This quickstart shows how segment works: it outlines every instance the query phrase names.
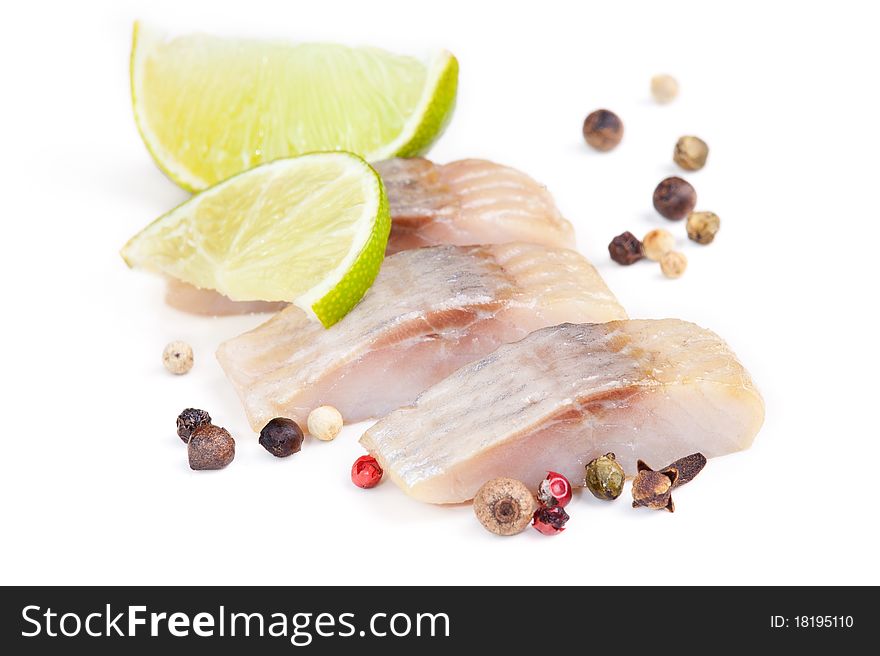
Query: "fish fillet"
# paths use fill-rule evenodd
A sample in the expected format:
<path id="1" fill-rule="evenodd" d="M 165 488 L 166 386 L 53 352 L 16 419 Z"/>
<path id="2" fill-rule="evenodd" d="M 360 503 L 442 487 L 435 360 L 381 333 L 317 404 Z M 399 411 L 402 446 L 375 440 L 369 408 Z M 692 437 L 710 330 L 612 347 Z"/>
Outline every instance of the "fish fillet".
<path id="1" fill-rule="evenodd" d="M 382 415 L 413 400 L 422 391 L 461 366 L 482 357 L 501 344 L 519 340 L 534 329 L 567 321 L 609 321 L 627 316 L 590 263 L 576 251 L 513 243 L 487 246 L 440 246 L 400 252 L 386 259 L 376 280 L 359 304 L 339 323 L 328 329 L 308 320 L 298 308 L 290 306 L 256 329 L 221 344 L 216 356 L 237 390 L 253 428 L 259 431 L 268 420 L 281 415 L 303 423 L 311 409 L 324 404 L 335 406 L 349 422 Z"/>
<path id="2" fill-rule="evenodd" d="M 166 284 L 165 302 L 169 306 L 181 311 L 200 315 L 215 316 L 275 312 L 282 309 L 289 304 L 282 302 L 254 301 L 234 301 L 216 291 L 208 289 L 201 289 L 173 278 L 168 278 Z"/>
<path id="3" fill-rule="evenodd" d="M 559 212 L 550 193 L 544 187 L 522 172 L 486 160 L 470 159 L 439 165 L 422 158 L 388 160 L 374 164 L 386 186 L 392 218 L 392 227 L 387 253 L 429 245 L 448 244 L 460 245 L 505 243 L 515 241 L 536 243 L 548 246 L 573 248 L 575 244 L 574 228 Z"/>
<path id="4" fill-rule="evenodd" d="M 540 329 L 519 342 L 505 345 L 484 358 L 467 365 L 424 392 L 412 405 L 397 410 L 375 424 L 361 439 L 361 444 L 378 459 L 387 474 L 408 494 L 427 503 L 451 503 L 469 500 L 486 481 L 499 476 L 516 478 L 535 488 L 550 469 L 565 474 L 574 485 L 584 485 L 584 466 L 595 457 L 613 451 L 629 477 L 635 474 L 637 458 L 659 466 L 698 451 L 712 458 L 749 447 L 763 422 L 764 404 L 750 377 L 731 350 L 716 334 L 679 319 L 617 321 L 604 324 L 566 324 Z"/>
<path id="5" fill-rule="evenodd" d="M 386 160 L 375 165 L 385 184 L 392 218 L 392 227 L 386 252 L 390 254 L 403 250 L 442 244 L 464 245 L 527 242 L 562 248 L 574 248 L 574 228 L 561 215 L 548 191 L 528 176 L 514 169 L 483 160 L 470 159 L 439 166 L 423 158 Z M 278 309 L 278 304 L 259 301 L 233 301 L 212 290 L 202 290 L 170 279 L 166 293 L 166 302 L 177 309 L 196 314 L 221 315 L 269 312 Z"/>

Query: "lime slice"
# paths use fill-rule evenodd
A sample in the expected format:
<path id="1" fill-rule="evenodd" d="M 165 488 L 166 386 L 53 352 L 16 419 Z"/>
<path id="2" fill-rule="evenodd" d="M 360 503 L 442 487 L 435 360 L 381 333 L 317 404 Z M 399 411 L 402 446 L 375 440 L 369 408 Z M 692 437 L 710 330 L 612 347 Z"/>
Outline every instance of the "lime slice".
<path id="1" fill-rule="evenodd" d="M 165 274 L 199 287 L 216 290 L 234 300 L 291 301 L 327 327 L 340 320 L 360 299 L 375 279 L 383 258 L 390 229 L 390 218 L 385 190 L 377 173 L 359 156 L 342 152 L 310 154 L 277 161 L 246 171 L 200 193 L 150 224 L 127 243 L 121 253 L 128 265 Z"/>
<path id="2" fill-rule="evenodd" d="M 134 114 L 143 140 L 161 169 L 175 182 L 190 191 L 200 190 L 261 163 L 314 151 L 342 150 L 359 154 L 369 161 L 422 155 L 441 134 L 454 109 L 459 65 L 451 54 L 443 50 L 427 62 L 371 48 L 352 48 L 336 45 L 224 39 L 200 34 L 168 38 L 135 22 L 131 60 L 131 79 Z"/>

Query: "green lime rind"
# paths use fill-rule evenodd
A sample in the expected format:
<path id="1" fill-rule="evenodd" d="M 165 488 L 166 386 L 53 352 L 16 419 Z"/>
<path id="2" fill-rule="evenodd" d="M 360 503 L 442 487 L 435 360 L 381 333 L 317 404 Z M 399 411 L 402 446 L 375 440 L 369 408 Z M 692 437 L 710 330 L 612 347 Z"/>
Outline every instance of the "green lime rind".
<path id="1" fill-rule="evenodd" d="M 373 162 L 393 157 L 410 157 L 425 154 L 449 125 L 456 104 L 459 64 L 451 53 L 441 50 L 429 60 L 420 62 L 426 74 L 418 87 L 407 83 L 404 75 L 399 76 L 401 94 L 419 93 L 418 102 L 402 116 L 403 124 L 394 135 L 375 131 L 375 120 L 383 120 L 386 105 L 393 106 L 394 98 L 380 93 L 376 102 L 362 103 L 353 111 L 336 114 L 332 112 L 315 113 L 308 111 L 284 117 L 282 127 L 268 133 L 267 141 L 274 144 L 274 151 L 264 156 L 261 141 L 253 142 L 251 134 L 262 134 L 262 120 L 273 123 L 272 105 L 261 114 L 238 113 L 217 122 L 207 109 L 203 122 L 200 112 L 202 97 L 191 98 L 193 88 L 198 88 L 198 80 L 188 85 L 185 75 L 166 74 L 159 84 L 148 76 L 148 63 L 169 44 L 179 42 L 136 22 L 133 29 L 130 63 L 131 98 L 136 126 L 145 146 L 158 167 L 174 183 L 193 194 L 241 171 L 274 159 L 290 157 L 308 152 L 337 150 L 353 152 Z M 172 110 L 160 108 L 164 96 L 179 98 L 172 106 L 179 111 L 181 97 L 190 104 L 187 117 L 195 112 L 206 133 L 217 133 L 212 138 L 168 127 L 179 123 Z M 285 130 L 292 134 L 306 129 L 310 144 L 288 142 L 286 150 L 281 143 Z M 390 77 L 402 60 L 420 63 L 414 58 L 385 53 Z M 163 60 L 160 54 L 158 60 L 173 70 L 189 70 L 186 57 Z M 239 152 L 252 153 L 251 161 L 229 164 Z M 307 97 L 312 85 L 306 80 L 300 93 L 287 89 L 295 97 Z M 329 44 L 290 44 L 297 48 L 338 48 Z M 371 107 L 373 118 L 365 121 L 359 110 Z M 217 162 L 206 158 L 203 151 L 218 154 Z M 371 87 L 364 76 L 365 87 L 378 94 L 379 85 Z M 347 125 L 348 116 L 360 116 L 356 124 Z M 228 88 L 224 102 L 235 104 L 238 100 L 229 97 Z M 199 35 L 191 35 L 190 45 L 198 42 Z M 204 106 L 209 107 L 214 94 L 209 94 Z M 321 93 L 339 93 L 338 87 Z M 268 102 L 262 93 L 256 100 Z M 264 157 L 263 161 L 254 161 L 253 157 Z M 245 54 L 244 67 L 250 66 Z M 371 49 L 352 49 L 364 53 Z M 353 137 L 340 139 L 339 134 Z M 298 69 L 291 63 L 291 72 Z M 217 97 L 224 99 L 222 90 Z"/>
<path id="2" fill-rule="evenodd" d="M 166 161 L 173 162 L 171 158 L 162 158 L 152 144 L 152 140 L 148 136 L 142 118 L 138 109 L 139 105 L 137 91 L 136 63 L 137 57 L 140 52 L 138 48 L 141 25 L 140 21 L 135 21 L 133 26 L 131 51 L 129 60 L 130 86 L 131 99 L 136 128 L 148 152 L 161 172 L 172 182 L 190 193 L 196 193 L 211 186 L 203 180 L 193 180 L 189 172 L 183 168 L 180 173 L 175 173 Z"/>
<path id="3" fill-rule="evenodd" d="M 451 121 L 455 109 L 457 96 L 459 68 L 458 61 L 451 53 L 447 53 L 447 59 L 431 95 L 431 101 L 423 113 L 421 122 L 412 137 L 404 144 L 398 148 L 395 154 L 398 157 L 416 157 L 426 154 L 434 143 L 442 136 Z"/>
<path id="4" fill-rule="evenodd" d="M 391 227 L 389 204 L 381 177 L 364 159 L 352 153 L 336 151 L 304 154 L 294 158 L 276 160 L 239 173 L 198 194 L 153 221 L 128 241 L 120 253 L 129 268 L 141 268 L 168 275 L 200 288 L 213 289 L 235 300 L 286 300 L 301 308 L 327 328 L 342 319 L 360 300 L 375 280 L 383 259 Z M 307 278 L 308 286 L 280 294 L 271 277 L 267 280 L 259 269 L 249 265 L 241 266 L 241 256 L 254 242 L 253 239 L 240 241 L 236 220 L 247 226 L 247 206 L 237 205 L 235 213 L 220 213 L 223 222 L 205 232 L 205 225 L 197 229 L 199 209 L 205 201 L 210 206 L 236 185 L 246 194 L 247 189 L 258 190 L 266 181 L 278 180 L 277 169 L 295 174 L 299 170 L 308 171 L 312 160 L 318 168 L 327 166 L 327 157 L 350 162 L 339 171 L 358 170 L 358 179 L 351 181 L 367 206 L 352 225 L 354 240 L 344 255 L 341 254 L 335 269 L 327 270 L 321 277 Z M 312 248 L 320 251 L 334 233 L 303 231 L 295 239 L 300 252 L 295 257 L 284 247 L 285 242 L 267 235 L 271 249 L 266 257 L 266 266 L 284 265 L 284 258 L 297 257 L 308 268 L 307 259 Z M 220 252 L 215 243 L 210 251 L 203 250 L 210 235 L 227 235 L 228 242 L 221 241 Z M 313 208 L 309 217 L 317 218 L 319 227 L 324 222 Z M 274 220 L 293 221 L 296 226 L 296 213 L 285 219 L 275 218 Z M 223 250 L 222 243 L 231 243 L 233 250 Z M 259 221 L 250 223 L 251 229 L 262 224 Z M 281 234 L 291 234 L 280 226 Z M 260 200 L 262 191 L 252 198 Z M 303 212 L 302 207 L 288 211 Z M 214 206 L 214 213 L 223 206 Z"/>
<path id="5" fill-rule="evenodd" d="M 391 227 L 390 211 L 386 193 L 380 177 L 376 173 L 376 178 L 380 188 L 380 199 L 377 217 L 370 235 L 364 247 L 353 265 L 337 284 L 324 296 L 311 306 L 311 310 L 326 329 L 343 318 L 358 303 L 374 281 L 379 271 L 384 258 Z"/>

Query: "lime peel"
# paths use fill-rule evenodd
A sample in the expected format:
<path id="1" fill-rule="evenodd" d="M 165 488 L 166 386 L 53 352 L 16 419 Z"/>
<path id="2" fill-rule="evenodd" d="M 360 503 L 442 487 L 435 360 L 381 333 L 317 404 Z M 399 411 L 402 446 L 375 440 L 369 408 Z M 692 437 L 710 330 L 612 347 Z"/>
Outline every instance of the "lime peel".
<path id="1" fill-rule="evenodd" d="M 369 161 L 424 154 L 448 126 L 455 106 L 459 66 L 454 56 L 445 50 L 437 53 L 426 62 L 372 48 L 351 48 L 329 44 L 291 44 L 274 41 L 235 40 L 196 34 L 171 38 L 138 22 L 134 24 L 130 65 L 133 110 L 139 133 L 158 167 L 177 184 L 193 193 L 258 164 L 317 150 L 355 152 Z"/>
<path id="2" fill-rule="evenodd" d="M 388 202 L 380 176 L 362 158 L 350 153 L 335 152 L 310 154 L 280 160 L 243 172 L 202 192 L 155 220 L 127 243 L 120 253 L 128 265 L 166 274 L 200 288 L 214 289 L 234 300 L 290 301 L 327 327 L 339 321 L 357 303 L 375 279 L 383 259 L 391 224 Z"/>

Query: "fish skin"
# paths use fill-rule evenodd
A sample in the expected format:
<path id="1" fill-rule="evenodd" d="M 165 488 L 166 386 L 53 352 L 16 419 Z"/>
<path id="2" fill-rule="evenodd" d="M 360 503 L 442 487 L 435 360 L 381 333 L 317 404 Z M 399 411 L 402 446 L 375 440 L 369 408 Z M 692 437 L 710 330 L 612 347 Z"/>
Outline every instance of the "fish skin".
<path id="1" fill-rule="evenodd" d="M 554 247 L 575 248 L 574 228 L 559 212 L 551 195 L 545 187 L 518 170 L 485 160 L 467 159 L 439 165 L 422 158 L 385 160 L 374 165 L 386 187 L 392 219 L 392 228 L 386 252 L 390 254 L 401 250 L 440 244 L 464 245 L 515 242 L 530 242 Z"/>
<path id="2" fill-rule="evenodd" d="M 379 416 L 414 400 L 417 394 L 463 365 L 482 357 L 502 344 L 520 339 L 533 330 L 564 321 L 604 321 L 623 318 L 627 315 L 591 264 L 576 251 L 515 243 L 485 246 L 439 246 L 401 252 L 386 259 L 375 282 L 358 305 L 337 324 L 327 330 L 291 305 L 257 328 L 222 344 L 217 353 L 218 360 L 237 390 L 253 428 L 258 431 L 271 418 L 284 415 L 304 425 L 310 410 L 323 404 L 336 407 L 348 423 Z"/>
<path id="3" fill-rule="evenodd" d="M 414 403 L 381 418 L 359 441 L 378 460 L 388 476 L 410 496 L 430 503 L 455 503 L 470 500 L 482 484 L 495 477 L 512 477 L 536 489 L 548 470 L 564 473 L 575 487 L 584 485 L 584 466 L 596 457 L 612 451 L 628 476 L 635 476 L 637 459 L 664 464 L 698 451 L 711 458 L 749 447 L 763 422 L 764 403 L 749 375 L 726 344 L 714 333 L 678 319 L 613 321 L 605 324 L 564 324 L 537 330 L 521 341 L 504 345 L 485 357 L 463 367 L 421 394 Z"/>

